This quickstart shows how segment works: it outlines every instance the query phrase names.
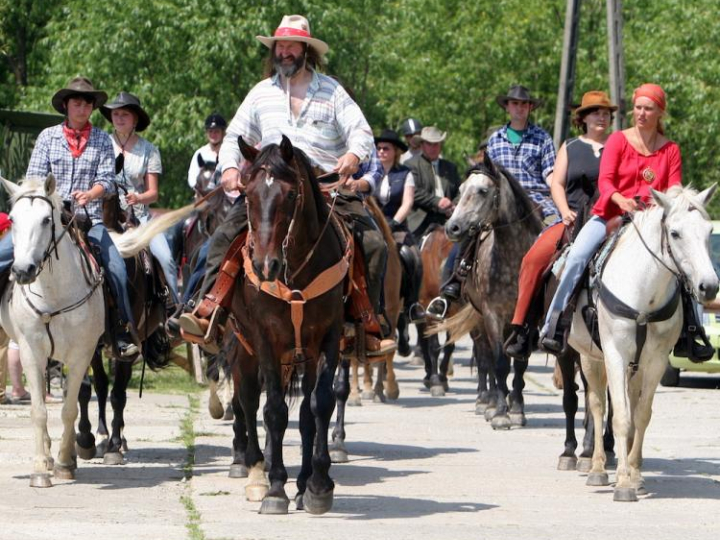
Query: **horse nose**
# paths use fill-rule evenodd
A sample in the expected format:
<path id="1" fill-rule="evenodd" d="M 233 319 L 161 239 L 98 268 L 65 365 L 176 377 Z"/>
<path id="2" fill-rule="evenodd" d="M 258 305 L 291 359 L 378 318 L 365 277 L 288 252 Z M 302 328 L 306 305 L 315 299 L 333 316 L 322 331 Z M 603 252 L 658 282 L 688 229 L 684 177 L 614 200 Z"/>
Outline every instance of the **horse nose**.
<path id="1" fill-rule="evenodd" d="M 281 266 L 280 261 L 276 258 L 272 258 L 266 261 L 266 275 L 268 281 L 274 281 L 277 277 L 280 271 Z"/>
<path id="2" fill-rule="evenodd" d="M 12 272 L 16 281 L 20 284 L 28 284 L 34 280 L 37 268 L 35 264 L 29 264 L 26 268 L 20 268 L 13 265 Z"/>
<path id="3" fill-rule="evenodd" d="M 456 239 L 460 236 L 461 230 L 460 225 L 454 222 L 448 222 L 445 227 L 447 236 L 452 240 Z"/>
<path id="4" fill-rule="evenodd" d="M 719 286 L 718 283 L 718 279 L 707 282 L 704 281 L 700 283 L 699 288 L 700 292 L 703 294 L 705 301 L 709 301 L 715 299 L 717 295 Z"/>

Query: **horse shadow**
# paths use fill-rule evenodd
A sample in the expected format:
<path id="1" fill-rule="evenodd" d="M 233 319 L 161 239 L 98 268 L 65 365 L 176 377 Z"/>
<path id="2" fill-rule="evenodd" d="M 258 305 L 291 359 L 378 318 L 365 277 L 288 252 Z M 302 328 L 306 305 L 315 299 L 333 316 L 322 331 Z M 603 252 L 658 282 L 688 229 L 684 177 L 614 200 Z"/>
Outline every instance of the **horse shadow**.
<path id="1" fill-rule="evenodd" d="M 437 514 L 446 514 L 450 512 L 459 513 L 475 513 L 496 508 L 496 505 L 468 502 L 441 502 L 424 499 L 381 496 L 366 496 L 336 495 L 333 506 L 333 511 L 349 515 L 344 519 L 355 520 L 403 519 L 422 517 Z"/>
<path id="2" fill-rule="evenodd" d="M 440 456 L 457 454 L 478 452 L 480 450 L 473 448 L 451 447 L 437 447 L 419 446 L 396 444 L 388 444 L 373 442 L 357 442 L 351 441 L 349 444 L 349 450 L 351 455 L 351 459 L 357 456 L 362 456 L 362 458 L 372 458 L 379 461 L 390 461 L 420 459 L 428 459 Z"/>
<path id="3" fill-rule="evenodd" d="M 649 492 L 648 499 L 701 499 L 720 500 L 720 484 L 712 477 L 718 473 L 718 457 L 709 457 L 707 458 L 680 458 L 676 459 L 656 458 L 644 458 L 643 463 L 643 470 L 648 472 L 652 471 L 657 474 L 645 476 L 646 486 Z"/>

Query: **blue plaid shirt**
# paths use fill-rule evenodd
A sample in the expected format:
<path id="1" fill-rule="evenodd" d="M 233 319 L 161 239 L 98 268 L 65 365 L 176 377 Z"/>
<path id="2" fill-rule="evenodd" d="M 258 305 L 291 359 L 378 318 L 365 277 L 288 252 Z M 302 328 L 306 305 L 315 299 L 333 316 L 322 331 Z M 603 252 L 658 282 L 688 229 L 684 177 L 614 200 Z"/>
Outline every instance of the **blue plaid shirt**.
<path id="1" fill-rule="evenodd" d="M 73 158 L 61 124 L 46 129 L 41 132 L 35 144 L 25 177 L 37 177 L 44 178 L 51 172 L 55 175 L 56 190 L 63 200 L 73 201 L 73 211 L 77 210 L 70 194 L 75 191 L 87 191 L 99 183 L 105 189 L 105 196 L 115 193 L 114 155 L 112 142 L 108 134 L 93 126 L 86 148 L 79 158 Z M 89 202 L 86 207 L 93 224 L 102 223 L 103 216 L 102 197 Z"/>
<path id="2" fill-rule="evenodd" d="M 488 142 L 487 152 L 492 161 L 505 167 L 519 182 L 533 201 L 541 206 L 544 218 L 559 214 L 550 195 L 550 189 L 546 180 L 553 170 L 555 161 L 555 151 L 552 139 L 544 130 L 530 123 L 524 132 L 522 142 L 518 145 L 514 145 L 508 140 L 507 133 L 508 123 L 492 135 Z"/>
<path id="3" fill-rule="evenodd" d="M 382 181 L 384 174 L 384 170 L 374 146 L 367 161 L 361 162 L 356 173 L 352 175 L 353 179 L 359 179 L 364 178 L 368 183 L 370 187 L 370 191 L 361 195 L 366 196 L 373 195 Z"/>

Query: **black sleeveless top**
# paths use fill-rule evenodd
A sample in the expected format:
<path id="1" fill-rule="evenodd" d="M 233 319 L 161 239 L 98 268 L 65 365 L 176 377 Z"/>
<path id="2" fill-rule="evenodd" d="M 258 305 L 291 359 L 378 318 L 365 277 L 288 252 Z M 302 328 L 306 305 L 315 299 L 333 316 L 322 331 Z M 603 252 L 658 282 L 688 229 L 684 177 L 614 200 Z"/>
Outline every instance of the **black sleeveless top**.
<path id="1" fill-rule="evenodd" d="M 566 143 L 566 147 L 568 162 L 568 166 L 566 182 L 566 194 L 568 206 L 574 211 L 578 211 L 588 196 L 592 198 L 597 190 L 597 185 L 599 174 L 599 167 L 602 150 L 596 155 L 595 150 L 591 145 L 577 138 L 571 138 Z M 586 190 L 592 187 L 592 193 L 586 193 Z M 583 176 L 587 179 L 584 186 Z"/>

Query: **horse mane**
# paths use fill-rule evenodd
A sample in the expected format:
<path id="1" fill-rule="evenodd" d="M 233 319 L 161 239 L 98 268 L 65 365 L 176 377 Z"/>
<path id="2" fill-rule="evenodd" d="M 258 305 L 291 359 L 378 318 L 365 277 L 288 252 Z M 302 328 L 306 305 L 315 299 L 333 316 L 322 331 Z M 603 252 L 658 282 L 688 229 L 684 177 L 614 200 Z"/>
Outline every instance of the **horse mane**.
<path id="1" fill-rule="evenodd" d="M 301 173 L 304 173 L 309 182 L 312 191 L 318 217 L 321 222 L 327 221 L 329 214 L 329 210 L 321 191 L 312 168 L 308 157 L 300 148 L 293 147 L 295 161 L 299 168 Z M 263 165 L 269 165 L 274 173 L 291 178 L 295 177 L 296 172 L 282 157 L 279 144 L 272 144 L 263 148 L 253 164 L 250 175 L 252 177 L 259 167 Z"/>
<path id="2" fill-rule="evenodd" d="M 524 189 L 509 171 L 503 166 L 497 163 L 493 163 L 494 171 L 490 169 L 483 163 L 478 163 L 467 170 L 466 178 L 471 174 L 477 173 L 485 175 L 495 179 L 499 175 L 505 178 L 514 197 L 515 205 L 514 209 L 518 218 L 527 220 L 528 226 L 536 233 L 539 233 L 543 227 L 541 218 L 538 215 L 538 206 L 527 194 Z"/>
<path id="3" fill-rule="evenodd" d="M 18 185 L 19 189 L 12 195 L 11 199 L 12 205 L 20 198 L 29 194 L 35 194 L 45 196 L 51 201 L 55 210 L 61 211 L 62 207 L 62 199 L 56 191 L 49 195 L 45 195 L 45 178 L 37 177 L 27 177 L 20 181 Z"/>
<path id="4" fill-rule="evenodd" d="M 668 197 L 677 201 L 670 210 L 669 215 L 679 212 L 687 212 L 693 210 L 697 210 L 704 218 L 709 220 L 710 216 L 704 206 L 696 201 L 696 197 L 698 193 L 692 186 L 684 187 L 678 184 L 670 187 L 664 194 Z M 633 219 L 638 225 L 642 224 L 651 215 L 655 212 L 663 210 L 661 206 L 651 200 L 646 210 L 642 212 L 638 212 L 634 214 Z"/>

